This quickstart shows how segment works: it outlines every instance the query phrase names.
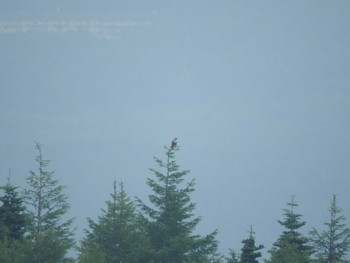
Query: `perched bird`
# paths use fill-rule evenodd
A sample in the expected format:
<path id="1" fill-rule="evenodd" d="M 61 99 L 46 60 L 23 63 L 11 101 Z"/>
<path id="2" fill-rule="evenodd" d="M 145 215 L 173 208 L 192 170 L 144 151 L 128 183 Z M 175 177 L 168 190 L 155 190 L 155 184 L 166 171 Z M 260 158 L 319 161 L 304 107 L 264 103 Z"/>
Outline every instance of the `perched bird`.
<path id="1" fill-rule="evenodd" d="M 171 149 L 174 149 L 177 145 L 177 138 L 174 138 L 171 143 Z"/>

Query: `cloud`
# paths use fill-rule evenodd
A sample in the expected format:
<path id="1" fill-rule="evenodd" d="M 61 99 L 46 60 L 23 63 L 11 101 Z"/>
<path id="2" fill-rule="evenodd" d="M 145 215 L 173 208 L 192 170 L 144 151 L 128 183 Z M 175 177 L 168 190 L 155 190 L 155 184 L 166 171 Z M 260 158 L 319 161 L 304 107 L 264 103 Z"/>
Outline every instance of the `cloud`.
<path id="1" fill-rule="evenodd" d="M 8 22 L 0 21 L 0 34 L 11 34 L 20 33 L 41 32 L 56 33 L 77 32 L 88 32 L 97 35 L 101 35 L 106 38 L 115 38 L 119 37 L 120 32 L 128 28 L 133 28 L 143 26 L 148 26 L 152 24 L 149 22 L 127 21 L 99 21 L 95 20 L 89 21 L 85 21 L 67 20 L 65 21 L 32 21 L 12 22 Z"/>

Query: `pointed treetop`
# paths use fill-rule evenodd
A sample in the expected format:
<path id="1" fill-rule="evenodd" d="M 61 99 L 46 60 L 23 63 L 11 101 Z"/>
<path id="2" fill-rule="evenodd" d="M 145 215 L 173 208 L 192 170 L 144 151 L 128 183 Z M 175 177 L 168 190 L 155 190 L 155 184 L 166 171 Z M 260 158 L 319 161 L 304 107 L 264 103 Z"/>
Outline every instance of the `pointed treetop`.
<path id="1" fill-rule="evenodd" d="M 286 204 L 290 207 L 291 214 L 292 213 L 294 213 L 294 207 L 298 206 L 297 202 L 295 200 L 295 196 L 294 193 L 291 197 L 291 201 Z"/>
<path id="2" fill-rule="evenodd" d="M 7 180 L 7 184 L 10 185 L 11 183 L 11 168 L 9 168 L 9 173 L 7 179 L 6 177 Z"/>
<path id="3" fill-rule="evenodd" d="M 249 235 L 250 238 L 254 238 L 255 233 L 256 234 L 253 230 L 252 225 L 250 225 L 250 231 L 248 231 Z"/>

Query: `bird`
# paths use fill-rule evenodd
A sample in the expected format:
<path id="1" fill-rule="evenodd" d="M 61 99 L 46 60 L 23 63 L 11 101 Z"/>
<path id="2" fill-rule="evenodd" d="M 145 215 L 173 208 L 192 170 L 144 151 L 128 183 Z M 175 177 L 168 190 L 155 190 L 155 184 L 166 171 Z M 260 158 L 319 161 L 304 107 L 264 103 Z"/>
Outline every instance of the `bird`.
<path id="1" fill-rule="evenodd" d="M 177 145 L 177 138 L 174 138 L 171 143 L 171 149 L 174 149 Z"/>

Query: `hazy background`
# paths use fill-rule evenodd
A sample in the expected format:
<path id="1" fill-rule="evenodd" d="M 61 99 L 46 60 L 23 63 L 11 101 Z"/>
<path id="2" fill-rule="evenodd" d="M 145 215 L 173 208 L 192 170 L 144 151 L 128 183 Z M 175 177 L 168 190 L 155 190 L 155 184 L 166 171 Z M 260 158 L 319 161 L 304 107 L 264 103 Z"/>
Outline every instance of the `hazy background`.
<path id="1" fill-rule="evenodd" d="M 2 0 L 0 7 L 0 184 L 5 184 L 11 167 L 12 184 L 23 186 L 30 170 L 36 170 L 34 141 L 42 142 L 44 158 L 51 160 L 50 167 L 61 184 L 66 185 L 71 209 L 68 216 L 75 217 L 77 240 L 82 237 L 87 217 L 97 218 L 113 190 L 113 180 L 124 180 L 127 194 L 145 199 L 150 192 L 145 183 L 147 177 L 153 176 L 148 169 L 156 167 L 152 157 L 164 157 L 163 147 L 177 136 L 181 148 L 176 157 L 182 169 L 192 170 L 188 177 L 196 180 L 196 190 L 192 197 L 197 206 L 195 212 L 203 217 L 197 232 L 204 234 L 219 229 L 220 251 L 226 254 L 229 247 L 239 250 L 251 224 L 256 234 L 256 242 L 264 244 L 267 251 L 283 230 L 276 220 L 282 219 L 282 211 L 293 193 L 300 206 L 296 210 L 307 222 L 304 233 L 315 227 L 322 229 L 322 223 L 330 219 L 327 210 L 332 194 L 336 194 L 346 217 L 350 219 L 350 174 L 350 1 L 58 1 L 12 1 Z"/>

